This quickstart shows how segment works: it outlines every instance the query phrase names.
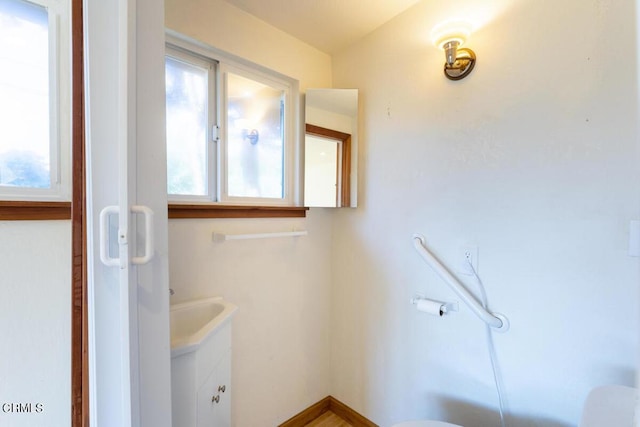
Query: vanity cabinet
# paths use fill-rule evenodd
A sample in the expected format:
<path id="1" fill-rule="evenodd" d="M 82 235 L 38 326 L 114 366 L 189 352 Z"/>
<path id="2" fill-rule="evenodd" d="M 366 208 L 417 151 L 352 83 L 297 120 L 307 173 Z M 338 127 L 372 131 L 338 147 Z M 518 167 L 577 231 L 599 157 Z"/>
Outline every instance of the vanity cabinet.
<path id="1" fill-rule="evenodd" d="M 180 351 L 172 350 L 171 368 L 172 392 L 172 427 L 231 427 L 231 322 L 226 322 L 197 346 L 186 351 Z"/>
<path id="2" fill-rule="evenodd" d="M 230 352 L 228 352 L 214 369 L 198 391 L 197 396 L 197 427 L 226 427 L 231 426 L 231 422 L 230 415 L 231 411 L 230 388 L 231 373 L 230 358 Z"/>

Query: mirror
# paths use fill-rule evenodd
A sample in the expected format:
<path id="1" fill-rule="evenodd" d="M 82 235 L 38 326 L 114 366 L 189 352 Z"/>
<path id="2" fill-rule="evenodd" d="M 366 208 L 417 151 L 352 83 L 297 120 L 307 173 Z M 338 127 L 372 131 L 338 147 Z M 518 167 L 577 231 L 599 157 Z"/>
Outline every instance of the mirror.
<path id="1" fill-rule="evenodd" d="M 357 158 L 358 136 L 357 126 L 358 118 L 358 89 L 308 89 L 306 93 L 305 111 L 304 180 L 304 205 L 308 207 L 357 207 Z"/>

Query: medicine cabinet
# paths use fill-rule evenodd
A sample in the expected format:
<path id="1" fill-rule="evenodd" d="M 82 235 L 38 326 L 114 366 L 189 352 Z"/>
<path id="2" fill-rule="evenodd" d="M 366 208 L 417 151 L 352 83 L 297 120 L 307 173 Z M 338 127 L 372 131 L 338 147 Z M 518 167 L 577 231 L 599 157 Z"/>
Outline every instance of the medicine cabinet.
<path id="1" fill-rule="evenodd" d="M 304 205 L 310 207 L 357 207 L 357 201 L 358 98 L 358 89 L 308 89 L 305 98 L 304 181 Z"/>

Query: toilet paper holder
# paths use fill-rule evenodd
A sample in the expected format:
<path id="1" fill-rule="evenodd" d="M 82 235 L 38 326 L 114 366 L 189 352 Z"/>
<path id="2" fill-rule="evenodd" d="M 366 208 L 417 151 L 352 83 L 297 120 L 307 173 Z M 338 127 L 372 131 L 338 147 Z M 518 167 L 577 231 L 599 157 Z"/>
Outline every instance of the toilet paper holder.
<path id="1" fill-rule="evenodd" d="M 455 312 L 459 311 L 459 306 L 458 302 L 445 302 L 429 299 L 425 297 L 420 295 L 415 295 L 410 301 L 411 304 L 416 306 L 417 310 L 423 311 L 430 312 L 430 310 L 420 310 L 420 306 L 424 305 L 420 302 L 425 302 L 431 308 L 436 307 L 439 311 L 439 313 L 429 313 L 432 314 L 438 314 L 441 316 Z"/>

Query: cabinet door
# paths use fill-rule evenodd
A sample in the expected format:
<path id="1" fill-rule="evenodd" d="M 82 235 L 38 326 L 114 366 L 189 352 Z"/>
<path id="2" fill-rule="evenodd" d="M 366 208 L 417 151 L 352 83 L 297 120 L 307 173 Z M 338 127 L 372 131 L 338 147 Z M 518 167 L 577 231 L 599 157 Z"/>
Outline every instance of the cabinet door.
<path id="1" fill-rule="evenodd" d="M 230 385 L 231 375 L 230 352 L 228 352 L 214 369 L 210 375 L 198 391 L 197 398 L 197 427 L 231 427 L 231 394 Z"/>

